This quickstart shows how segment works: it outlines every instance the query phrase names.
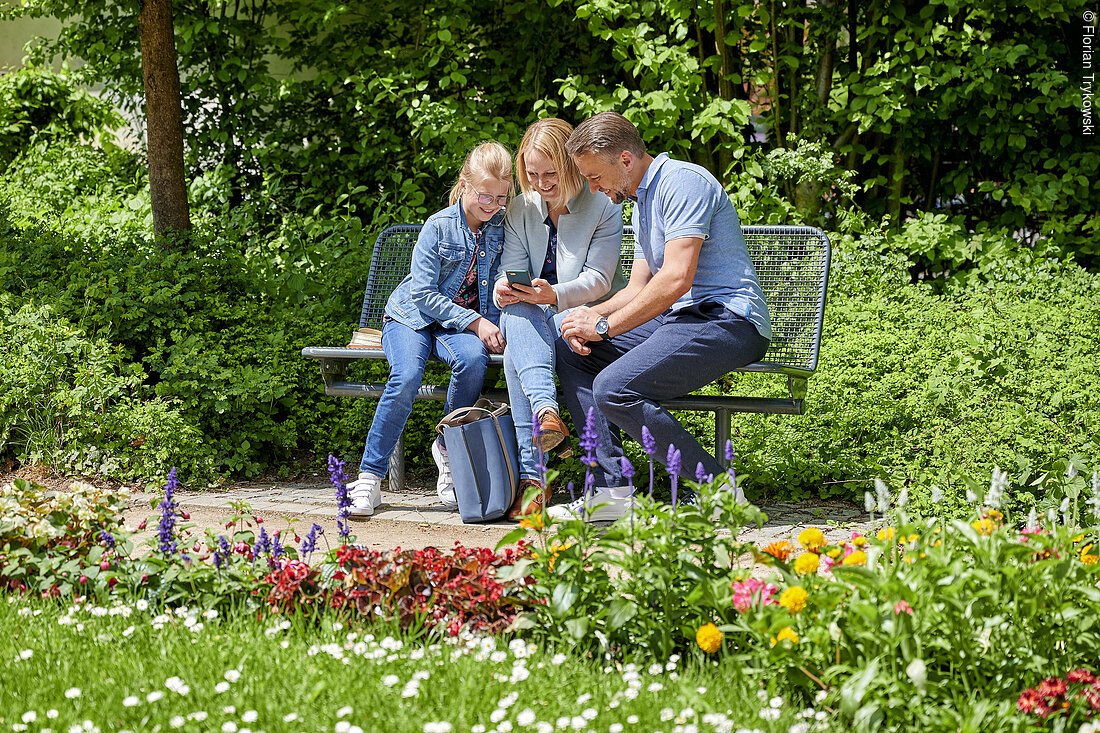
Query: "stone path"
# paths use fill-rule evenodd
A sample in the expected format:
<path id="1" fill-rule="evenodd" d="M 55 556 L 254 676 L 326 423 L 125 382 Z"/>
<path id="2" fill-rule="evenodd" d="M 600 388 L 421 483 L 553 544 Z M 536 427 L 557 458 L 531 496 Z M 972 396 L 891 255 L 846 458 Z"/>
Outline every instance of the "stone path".
<path id="1" fill-rule="evenodd" d="M 182 510 L 194 513 L 230 515 L 234 504 L 242 502 L 248 505 L 252 513 L 269 518 L 273 515 L 308 524 L 312 522 L 326 523 L 335 517 L 335 506 L 332 485 L 320 477 L 315 480 L 284 482 L 255 482 L 233 486 L 227 490 L 203 492 L 178 492 L 176 498 Z M 410 485 L 401 494 L 383 489 L 383 503 L 373 517 L 351 521 L 353 532 L 360 536 L 374 527 L 394 527 L 406 523 L 431 530 L 441 546 L 449 546 L 448 535 L 468 540 L 471 529 L 483 530 L 488 546 L 515 527 L 514 523 L 504 521 L 465 526 L 457 513 L 442 509 L 436 501 L 434 487 Z M 831 539 L 847 538 L 853 530 L 866 532 L 870 526 L 866 515 L 854 505 L 838 502 L 812 504 L 764 503 L 759 505 L 770 519 L 763 527 L 744 530 L 743 539 L 762 545 L 782 539 L 793 540 L 802 529 L 809 526 L 821 527 Z M 147 506 L 156 496 L 139 493 L 132 496 L 132 503 Z"/>

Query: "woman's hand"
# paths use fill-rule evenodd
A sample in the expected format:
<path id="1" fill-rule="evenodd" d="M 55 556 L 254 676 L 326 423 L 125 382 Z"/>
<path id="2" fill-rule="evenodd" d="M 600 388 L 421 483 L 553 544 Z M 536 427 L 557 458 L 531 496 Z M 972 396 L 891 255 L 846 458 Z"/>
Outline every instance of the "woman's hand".
<path id="1" fill-rule="evenodd" d="M 535 304 L 544 305 L 557 305 L 557 296 L 552 285 L 547 280 L 540 278 L 534 278 L 530 287 L 518 284 L 512 285 L 511 289 L 516 295 L 519 301 Z"/>
<path id="2" fill-rule="evenodd" d="M 482 317 L 471 323 L 468 329 L 474 332 L 482 342 L 490 353 L 495 354 L 502 354 L 505 347 L 505 341 L 498 327 L 486 318 Z"/>
<path id="3" fill-rule="evenodd" d="M 512 287 L 505 278 L 501 278 L 496 284 L 494 289 L 496 301 L 503 307 L 513 304 L 520 301 L 518 294 Z"/>

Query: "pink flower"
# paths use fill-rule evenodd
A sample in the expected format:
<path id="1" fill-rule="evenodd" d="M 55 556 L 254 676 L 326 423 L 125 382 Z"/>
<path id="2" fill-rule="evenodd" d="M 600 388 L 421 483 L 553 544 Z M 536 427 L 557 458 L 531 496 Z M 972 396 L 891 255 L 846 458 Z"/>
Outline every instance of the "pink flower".
<path id="1" fill-rule="evenodd" d="M 904 600 L 899 600 L 895 605 L 893 611 L 895 615 L 900 615 L 901 613 L 905 613 L 911 615 L 913 614 L 913 610 L 911 606 Z"/>
<path id="2" fill-rule="evenodd" d="M 773 597 L 778 590 L 777 586 L 771 583 L 766 583 L 758 578 L 749 578 L 744 580 L 734 581 L 731 586 L 733 594 L 732 603 L 739 613 L 746 613 L 751 607 L 760 607 L 768 605 L 776 605 L 777 601 Z"/>

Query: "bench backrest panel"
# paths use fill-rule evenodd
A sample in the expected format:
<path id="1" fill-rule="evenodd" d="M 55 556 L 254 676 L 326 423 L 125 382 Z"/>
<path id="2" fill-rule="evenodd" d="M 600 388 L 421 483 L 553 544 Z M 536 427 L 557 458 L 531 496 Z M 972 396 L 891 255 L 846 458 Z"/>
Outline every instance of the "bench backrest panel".
<path id="1" fill-rule="evenodd" d="M 781 366 L 810 372 L 816 369 L 825 304 L 825 298 L 831 252 L 829 240 L 821 230 L 810 227 L 778 226 L 745 226 L 743 230 L 749 252 L 768 303 L 774 333 L 765 361 Z M 373 252 L 360 318 L 360 327 L 381 328 L 383 313 L 389 295 L 410 271 L 412 253 L 421 225 L 400 225 L 388 228 L 379 235 Z M 633 261 L 634 236 L 631 227 L 626 226 L 623 237 L 622 266 L 628 277 Z"/>

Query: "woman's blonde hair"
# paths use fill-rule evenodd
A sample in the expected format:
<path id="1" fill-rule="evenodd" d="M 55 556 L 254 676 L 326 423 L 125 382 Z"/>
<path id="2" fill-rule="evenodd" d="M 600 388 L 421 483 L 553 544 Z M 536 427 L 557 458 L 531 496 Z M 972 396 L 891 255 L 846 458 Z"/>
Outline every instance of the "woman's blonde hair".
<path id="1" fill-rule="evenodd" d="M 505 181 L 509 184 L 508 200 L 513 196 L 514 183 L 512 175 L 512 159 L 510 151 L 499 142 L 489 141 L 477 145 L 467 156 L 461 170 L 459 178 L 450 191 L 449 201 L 452 205 L 458 202 L 464 190 L 464 183 L 472 183 L 476 180 L 486 180 L 493 179 Z"/>
<path id="2" fill-rule="evenodd" d="M 526 194 L 536 192 L 529 180 L 524 159 L 524 152 L 535 150 L 548 158 L 556 169 L 564 203 L 570 201 L 585 187 L 586 183 L 571 157 L 567 154 L 565 145 L 573 129 L 569 122 L 556 118 L 547 118 L 536 121 L 528 127 L 520 144 L 516 157 L 517 173 L 521 190 Z"/>

